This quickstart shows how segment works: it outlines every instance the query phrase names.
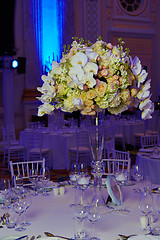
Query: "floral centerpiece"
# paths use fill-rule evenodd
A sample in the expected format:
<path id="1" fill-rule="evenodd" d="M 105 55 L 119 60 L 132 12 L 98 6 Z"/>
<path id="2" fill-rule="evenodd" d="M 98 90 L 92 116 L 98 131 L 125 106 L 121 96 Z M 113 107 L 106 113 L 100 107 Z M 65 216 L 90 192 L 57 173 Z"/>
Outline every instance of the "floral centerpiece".
<path id="1" fill-rule="evenodd" d="M 36 89 L 42 93 L 41 97 L 37 98 L 43 103 L 38 108 L 38 116 L 42 116 L 45 114 L 52 114 L 56 108 L 66 112 L 71 112 L 79 110 L 85 115 L 95 115 L 98 108 L 102 109 L 106 109 L 112 114 L 116 115 L 126 110 L 131 107 L 139 108 L 142 112 L 141 119 L 150 119 L 151 115 L 154 110 L 154 105 L 151 100 L 150 85 L 151 79 L 147 80 L 148 73 L 143 68 L 138 57 L 132 58 L 129 54 L 129 49 L 123 49 L 124 42 L 120 37 L 118 46 L 114 46 L 110 43 L 106 43 L 99 37 L 95 43 L 88 42 L 84 43 L 83 39 L 79 39 L 75 38 L 71 45 L 68 49 L 64 48 L 63 56 L 59 63 L 55 61 L 52 62 L 52 67 L 47 76 L 42 74 L 43 86 Z"/>
<path id="2" fill-rule="evenodd" d="M 84 43 L 83 39 L 79 39 L 75 38 L 70 47 L 63 52 L 63 56 L 59 63 L 55 61 L 52 62 L 52 67 L 47 76 L 42 74 L 43 86 L 36 88 L 43 94 L 38 98 L 42 103 L 38 109 L 38 116 L 42 116 L 45 114 L 52 114 L 56 108 L 66 112 L 71 112 L 79 110 L 84 115 L 96 115 L 96 126 L 90 132 L 90 143 L 92 155 L 92 173 L 94 176 L 94 181 L 95 193 L 93 200 L 97 206 L 104 207 L 105 203 L 103 200 L 101 192 L 103 169 L 102 151 L 103 149 L 103 129 L 98 123 L 99 110 L 106 109 L 112 114 L 116 115 L 126 110 L 131 107 L 139 108 L 142 112 L 141 119 L 151 119 L 151 115 L 154 110 L 154 105 L 151 100 L 150 87 L 151 80 L 147 80 L 148 73 L 144 70 L 138 57 L 132 58 L 129 54 L 129 49 L 124 49 L 123 47 L 124 43 L 122 39 L 119 39 L 119 45 L 114 46 L 110 43 L 106 43 L 99 37 L 95 43 L 88 42 Z"/>

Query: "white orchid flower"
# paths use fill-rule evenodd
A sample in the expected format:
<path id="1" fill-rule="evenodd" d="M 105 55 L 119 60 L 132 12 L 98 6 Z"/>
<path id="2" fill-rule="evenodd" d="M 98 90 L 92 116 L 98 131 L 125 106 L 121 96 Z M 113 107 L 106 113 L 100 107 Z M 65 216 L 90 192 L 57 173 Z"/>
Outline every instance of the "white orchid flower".
<path id="1" fill-rule="evenodd" d="M 93 88 L 96 84 L 96 81 L 93 77 L 93 73 L 88 73 L 90 74 L 85 74 L 82 80 L 82 82 L 88 86 L 89 88 Z"/>
<path id="2" fill-rule="evenodd" d="M 54 105 L 48 104 L 49 103 L 45 103 L 41 105 L 38 107 L 38 116 L 43 116 L 45 114 L 51 114 L 54 110 L 55 109 Z"/>
<path id="3" fill-rule="evenodd" d="M 131 60 L 131 67 L 134 75 L 139 75 L 141 72 L 142 67 L 141 62 L 137 56 L 132 60 L 132 57 Z"/>
<path id="4" fill-rule="evenodd" d="M 72 81 L 68 83 L 68 87 L 73 88 L 77 86 L 82 90 L 83 90 L 83 85 L 84 85 L 82 81 L 83 77 L 84 77 L 84 73 L 83 69 L 79 66 L 75 66 L 77 67 L 72 67 L 69 72 L 69 75 L 72 79 Z"/>
<path id="5" fill-rule="evenodd" d="M 86 65 L 84 64 L 86 64 L 88 60 L 87 56 L 83 53 L 81 52 L 77 52 L 71 59 L 71 63 L 73 67 L 78 66 L 82 66 L 82 67 Z"/>
<path id="6" fill-rule="evenodd" d="M 95 75 L 96 75 L 98 71 L 98 67 L 97 64 L 90 62 L 89 62 L 85 65 L 84 70 L 86 74 L 93 73 Z"/>
<path id="7" fill-rule="evenodd" d="M 150 79 L 148 80 L 147 80 L 145 84 L 142 86 L 142 90 L 145 91 L 149 90 L 151 86 L 150 81 L 151 83 L 151 79 Z"/>
<path id="8" fill-rule="evenodd" d="M 76 67 L 72 67 L 69 72 L 69 75 L 71 78 L 78 79 L 78 81 L 81 81 L 84 75 L 84 73 L 83 69 L 79 66 L 74 66 Z"/>
<path id="9" fill-rule="evenodd" d="M 72 99 L 73 104 L 76 108 L 81 109 L 81 108 L 83 104 L 82 99 L 78 98 L 73 98 L 73 101 Z"/>
<path id="10" fill-rule="evenodd" d="M 151 109 L 147 109 L 143 111 L 141 115 L 141 118 L 145 120 L 147 119 L 151 119 L 152 118 L 151 114 L 153 113 Z"/>
<path id="11" fill-rule="evenodd" d="M 141 100 L 142 100 L 149 97 L 150 93 L 150 91 L 149 90 L 145 91 L 145 89 L 143 92 L 143 88 L 142 90 L 138 92 L 137 97 Z"/>
<path id="12" fill-rule="evenodd" d="M 52 100 L 53 96 L 54 98 L 56 94 L 56 92 L 54 96 L 53 95 L 48 93 L 49 94 L 44 94 L 40 97 L 37 97 L 37 99 L 41 101 L 43 103 L 50 103 Z"/>
<path id="13" fill-rule="evenodd" d="M 143 69 L 141 73 L 137 76 L 138 80 L 138 87 L 140 87 L 140 83 L 143 83 L 146 79 L 148 75 L 148 72 L 147 74 L 146 70 Z"/>
<path id="14" fill-rule="evenodd" d="M 49 83 L 44 83 L 41 88 L 42 89 L 40 89 L 43 94 L 48 94 L 48 92 L 53 95 L 55 94 L 55 87 L 48 84 Z M 36 89 L 39 90 L 39 88 Z"/>
<path id="15" fill-rule="evenodd" d="M 152 105 L 152 101 L 148 98 L 146 99 L 139 104 L 139 109 L 142 110 L 151 109 Z"/>
<path id="16" fill-rule="evenodd" d="M 86 52 L 86 54 L 91 62 L 93 59 L 95 62 L 98 56 L 98 53 L 97 53 L 93 51 L 89 51 L 91 52 Z"/>
<path id="17" fill-rule="evenodd" d="M 47 83 L 51 85 L 54 85 L 55 82 L 50 76 L 42 75 L 41 80 L 42 78 L 43 82 Z"/>

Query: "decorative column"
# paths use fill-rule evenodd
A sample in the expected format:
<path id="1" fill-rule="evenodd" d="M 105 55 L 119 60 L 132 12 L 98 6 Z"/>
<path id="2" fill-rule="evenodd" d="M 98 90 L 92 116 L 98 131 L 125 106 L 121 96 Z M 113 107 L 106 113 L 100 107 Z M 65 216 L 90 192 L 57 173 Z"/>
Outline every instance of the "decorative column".
<path id="1" fill-rule="evenodd" d="M 12 56 L 3 56 L 2 60 L 3 62 L 3 100 L 4 118 L 4 126 L 8 125 L 9 124 L 15 124 L 15 120 L 14 103 L 14 73 L 12 68 L 11 67 L 11 62 L 13 58 Z"/>

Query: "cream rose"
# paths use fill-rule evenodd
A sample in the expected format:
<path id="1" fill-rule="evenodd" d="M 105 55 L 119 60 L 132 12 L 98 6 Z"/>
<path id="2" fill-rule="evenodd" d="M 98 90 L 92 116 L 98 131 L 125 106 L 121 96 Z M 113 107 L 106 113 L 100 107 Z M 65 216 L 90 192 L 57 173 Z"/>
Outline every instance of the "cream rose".
<path id="1" fill-rule="evenodd" d="M 126 103 L 127 101 L 127 103 L 131 102 L 131 97 L 129 89 L 125 89 L 123 90 L 122 91 L 120 95 L 122 100 L 122 101 Z"/>
<path id="2" fill-rule="evenodd" d="M 102 96 L 100 97 L 104 96 L 105 93 L 107 88 L 107 84 L 105 82 L 101 81 L 99 82 L 98 82 L 95 88 L 95 89 L 99 96 Z"/>
<path id="3" fill-rule="evenodd" d="M 86 93 L 87 98 L 89 99 L 93 99 L 97 96 L 97 92 L 94 90 L 92 89 L 87 92 Z"/>

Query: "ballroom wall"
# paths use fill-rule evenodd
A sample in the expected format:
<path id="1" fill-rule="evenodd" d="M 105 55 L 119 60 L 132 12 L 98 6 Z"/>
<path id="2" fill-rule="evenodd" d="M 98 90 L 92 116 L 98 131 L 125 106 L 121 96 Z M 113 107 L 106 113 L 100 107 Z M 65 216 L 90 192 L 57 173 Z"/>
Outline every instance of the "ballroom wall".
<path id="1" fill-rule="evenodd" d="M 133 9 L 129 11 L 122 7 L 119 0 L 61 0 L 61 2 L 65 2 L 68 7 L 70 11 L 71 4 L 74 10 L 67 13 L 65 21 L 65 27 L 64 31 L 66 38 L 63 39 L 64 43 L 71 43 L 73 34 L 78 37 L 82 37 L 87 40 L 95 41 L 98 35 L 101 35 L 103 39 L 108 42 L 117 43 L 117 38 L 122 37 L 126 43 L 124 47 L 129 47 L 131 51 L 130 53 L 133 57 L 136 55 L 140 57 L 143 66 L 147 68 L 149 76 L 152 80 L 152 101 L 159 101 L 160 89 L 160 79 L 159 77 L 160 61 L 158 61 L 160 53 L 160 33 L 159 29 L 160 23 L 160 7 L 159 0 L 155 0 L 151 1 L 147 0 L 141 1 L 143 3 L 135 10 Z M 23 56 L 21 57 L 26 57 L 26 70 L 24 74 L 19 74 L 13 69 L 14 92 L 13 90 L 14 112 L 14 121 L 17 135 L 18 137 L 20 131 L 25 128 L 28 121 L 31 121 L 31 116 L 37 113 L 37 108 L 40 103 L 35 98 L 37 95 L 36 87 L 40 85 L 40 77 L 42 73 L 42 67 L 39 61 L 38 57 L 41 53 L 37 51 L 37 46 L 32 33 L 34 33 L 34 22 L 30 20 L 33 13 L 32 4 L 41 4 L 41 0 L 35 0 L 31 1 L 27 0 L 15 0 L 15 26 L 14 33 L 16 54 L 14 57 Z M 4 126 L 4 111 L 11 111 L 11 109 L 5 109 L 4 102 L 4 92 L 3 88 L 4 82 L 4 78 L 3 69 L 0 69 L 0 126 Z M 38 31 L 41 31 L 40 21 L 38 27 Z M 0 137 L 2 140 L 2 134 L 0 131 Z"/>

